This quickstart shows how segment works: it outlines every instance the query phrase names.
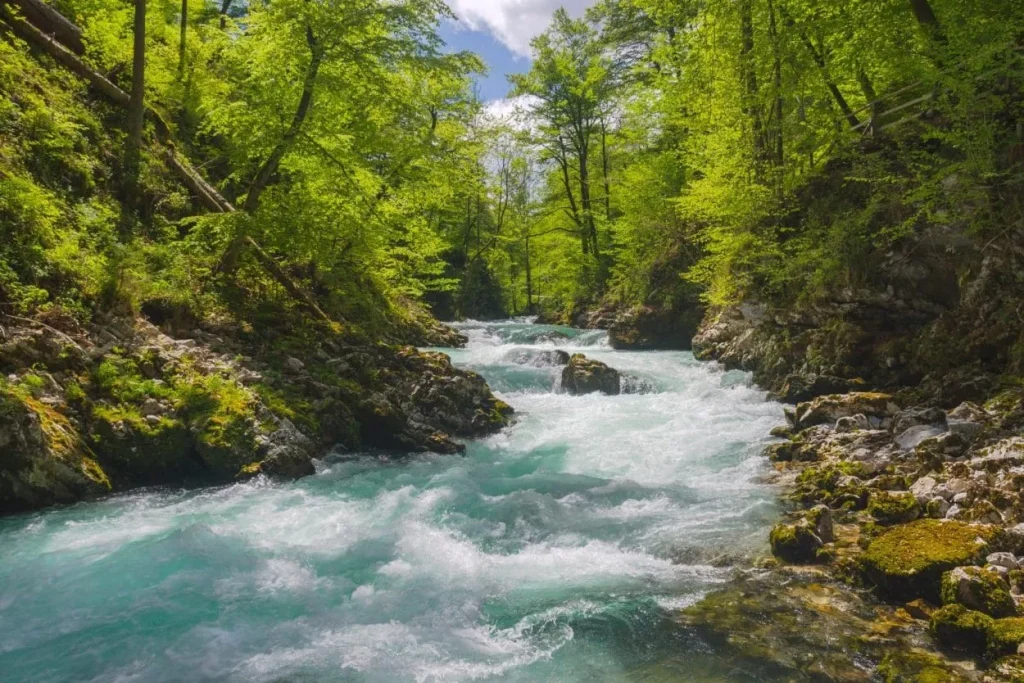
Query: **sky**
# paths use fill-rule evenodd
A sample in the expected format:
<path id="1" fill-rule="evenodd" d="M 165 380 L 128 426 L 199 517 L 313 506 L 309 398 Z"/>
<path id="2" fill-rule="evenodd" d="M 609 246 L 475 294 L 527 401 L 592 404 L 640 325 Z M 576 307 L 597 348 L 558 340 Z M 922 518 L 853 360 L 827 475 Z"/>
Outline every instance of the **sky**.
<path id="1" fill-rule="evenodd" d="M 497 110 L 508 106 L 504 101 L 508 93 L 507 74 L 527 71 L 530 67 L 530 40 L 545 30 L 555 9 L 563 5 L 573 16 L 581 16 L 587 7 L 594 4 L 594 0 L 446 0 L 459 20 L 442 27 L 442 36 L 453 49 L 472 51 L 481 56 L 490 68 L 489 74 L 478 81 L 479 97 Z"/>

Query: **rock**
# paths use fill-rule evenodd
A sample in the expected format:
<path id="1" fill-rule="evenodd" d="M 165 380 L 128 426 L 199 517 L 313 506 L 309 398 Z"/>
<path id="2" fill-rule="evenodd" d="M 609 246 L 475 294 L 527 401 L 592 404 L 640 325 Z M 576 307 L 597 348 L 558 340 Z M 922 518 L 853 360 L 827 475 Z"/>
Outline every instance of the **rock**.
<path id="1" fill-rule="evenodd" d="M 769 537 L 772 553 L 784 561 L 796 564 L 806 564 L 815 562 L 818 557 L 818 551 L 823 547 L 824 542 L 814 531 L 811 525 L 805 519 L 795 524 L 778 524 L 772 530 Z"/>
<path id="2" fill-rule="evenodd" d="M 968 683 L 972 679 L 952 663 L 933 653 L 903 648 L 898 651 L 889 653 L 878 666 L 878 675 L 887 683 Z"/>
<path id="3" fill-rule="evenodd" d="M 696 297 L 691 301 L 681 301 L 674 307 L 639 306 L 619 313 L 608 329 L 609 344 L 616 349 L 651 350 L 655 349 L 670 350 L 689 350 L 703 315 L 703 307 Z"/>
<path id="4" fill-rule="evenodd" d="M 989 657 L 997 657 L 1003 655 L 1021 654 L 1022 644 L 1024 644 L 1024 618 L 1016 617 L 994 619 L 990 625 L 987 633 L 986 650 Z M 1019 681 L 1024 680 L 1024 676 L 1019 675 L 1014 677 L 1008 677 L 1007 680 Z M 1020 666 L 1017 674 L 1024 674 L 1024 666 Z"/>
<path id="5" fill-rule="evenodd" d="M 939 519 L 945 518 L 951 506 L 943 497 L 934 497 L 926 503 L 926 513 L 928 517 Z"/>
<path id="6" fill-rule="evenodd" d="M 807 514 L 807 518 L 816 534 L 824 543 L 831 543 L 835 541 L 832 513 L 829 507 L 825 505 L 818 505 L 810 509 Z"/>
<path id="7" fill-rule="evenodd" d="M 566 352 L 562 350 L 536 349 L 516 349 L 508 354 L 507 359 L 516 364 L 521 365 L 528 365 L 534 367 L 557 367 L 567 365 L 570 359 L 570 355 Z"/>
<path id="8" fill-rule="evenodd" d="M 911 485 L 910 491 L 915 497 L 919 504 L 924 505 L 933 498 L 937 482 L 933 477 L 926 476 L 920 478 Z"/>
<path id="9" fill-rule="evenodd" d="M 970 459 L 967 464 L 974 469 L 985 469 L 992 471 L 999 469 L 1024 465 L 1024 437 L 1017 436 L 1005 439 L 982 450 L 981 455 Z"/>
<path id="10" fill-rule="evenodd" d="M 847 433 L 859 430 L 871 430 L 873 427 L 869 419 L 863 413 L 858 415 L 840 418 L 835 425 L 835 431 L 838 433 Z"/>
<path id="11" fill-rule="evenodd" d="M 630 375 L 621 375 L 621 393 L 626 394 L 646 394 L 653 393 L 655 389 L 654 385 L 648 380 Z"/>
<path id="12" fill-rule="evenodd" d="M 947 413 L 947 421 L 961 421 L 975 423 L 983 423 L 990 418 L 989 413 L 973 402 L 963 402 Z"/>
<path id="13" fill-rule="evenodd" d="M 994 621 L 991 617 L 981 612 L 969 610 L 958 604 L 949 604 L 938 610 L 932 615 L 930 627 L 937 640 L 948 648 L 976 654 L 980 654 L 986 649 L 989 631 Z"/>
<path id="14" fill-rule="evenodd" d="M 562 373 L 561 382 L 563 390 L 572 395 L 583 395 L 598 392 L 610 395 L 619 395 L 621 388 L 621 379 L 619 373 L 602 362 L 586 358 L 583 354 L 574 354 Z"/>
<path id="15" fill-rule="evenodd" d="M 1024 554 L 1024 523 L 1020 523 L 1006 530 L 1006 534 L 1008 549 L 1019 555 Z"/>
<path id="16" fill-rule="evenodd" d="M 1016 605 L 1010 594 L 1008 585 L 998 574 L 975 566 L 955 568 L 942 575 L 940 595 L 944 605 L 959 604 L 969 609 L 979 611 L 994 617 L 1004 617 L 1016 615 Z"/>
<path id="17" fill-rule="evenodd" d="M 915 426 L 922 426 L 939 427 L 941 432 L 946 431 L 946 415 L 942 410 L 935 408 L 911 408 L 906 410 L 899 411 L 893 418 L 892 427 L 892 433 L 898 435 L 903 433 Z"/>
<path id="18" fill-rule="evenodd" d="M 923 599 L 918 598 L 905 604 L 904 608 L 912 618 L 922 620 L 929 620 L 936 609 Z"/>
<path id="19" fill-rule="evenodd" d="M 967 443 L 973 442 L 984 427 L 981 423 L 969 421 L 951 419 L 946 423 L 950 433 L 959 437 Z"/>
<path id="20" fill-rule="evenodd" d="M 952 504 L 948 509 L 946 513 L 945 518 L 950 520 L 960 518 L 964 510 L 958 504 Z"/>
<path id="21" fill-rule="evenodd" d="M 920 516 L 920 506 L 914 495 L 909 492 L 898 492 L 876 491 L 871 493 L 868 505 L 868 512 L 881 524 L 887 525 L 898 524 L 913 521 Z"/>
<path id="22" fill-rule="evenodd" d="M 931 425 L 916 425 L 905 430 L 896 437 L 895 441 L 900 448 L 904 450 L 912 450 L 925 440 L 936 437 L 945 432 L 945 428 Z"/>
<path id="23" fill-rule="evenodd" d="M 289 372 L 296 374 L 301 373 L 305 368 L 305 364 L 300 360 L 294 357 L 288 357 L 284 363 L 284 368 Z"/>
<path id="24" fill-rule="evenodd" d="M 850 391 L 864 383 L 828 375 L 812 374 L 792 374 L 787 376 L 781 388 L 771 394 L 773 398 L 781 402 L 792 403 L 805 402 L 823 395 L 842 394 Z"/>
<path id="25" fill-rule="evenodd" d="M 0 514 L 19 512 L 104 494 L 112 490 L 111 482 L 68 419 L 47 405 L 0 386 Z"/>
<path id="26" fill-rule="evenodd" d="M 1004 567 L 1009 570 L 1019 569 L 1019 563 L 1013 554 L 1008 552 L 998 552 L 990 554 L 986 558 L 986 562 L 991 565 Z"/>
<path id="27" fill-rule="evenodd" d="M 956 458 L 962 456 L 967 447 L 968 443 L 959 433 L 946 432 L 941 434 L 919 441 L 915 448 L 919 458 L 926 455 L 938 456 L 938 462 L 947 458 Z"/>
<path id="28" fill-rule="evenodd" d="M 892 397 L 887 394 L 854 392 L 854 393 L 823 396 L 797 405 L 795 414 L 796 426 L 801 429 L 821 424 L 833 424 L 843 417 L 850 417 L 860 414 L 870 417 L 889 417 L 897 412 L 898 408 Z"/>
<path id="29" fill-rule="evenodd" d="M 939 598 L 939 586 L 942 575 L 955 567 L 980 563 L 984 557 L 1000 548 L 994 547 L 1003 539 L 1001 529 L 989 526 L 967 524 L 960 522 L 925 519 L 894 527 L 874 539 L 861 556 L 859 562 L 862 575 L 867 582 L 876 586 L 888 596 L 904 601 L 920 597 L 936 602 Z"/>
<path id="30" fill-rule="evenodd" d="M 140 414 L 145 417 L 158 416 L 166 411 L 159 401 L 154 398 L 147 398 L 140 408 Z"/>

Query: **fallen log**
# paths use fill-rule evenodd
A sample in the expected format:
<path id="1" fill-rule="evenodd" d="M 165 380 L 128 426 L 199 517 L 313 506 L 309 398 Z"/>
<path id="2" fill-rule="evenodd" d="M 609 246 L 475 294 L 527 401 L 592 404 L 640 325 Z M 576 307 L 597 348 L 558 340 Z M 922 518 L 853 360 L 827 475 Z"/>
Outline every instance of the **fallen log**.
<path id="1" fill-rule="evenodd" d="M 44 33 L 53 36 L 76 54 L 84 54 L 84 45 L 82 37 L 82 29 L 61 14 L 42 0 L 1 0 L 5 3 L 18 8 L 27 21 Z"/>

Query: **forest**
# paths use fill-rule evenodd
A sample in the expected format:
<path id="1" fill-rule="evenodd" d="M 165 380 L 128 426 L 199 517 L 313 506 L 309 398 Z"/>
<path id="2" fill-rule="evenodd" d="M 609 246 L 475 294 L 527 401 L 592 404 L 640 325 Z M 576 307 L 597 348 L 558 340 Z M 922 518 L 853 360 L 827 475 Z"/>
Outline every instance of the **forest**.
<path id="1" fill-rule="evenodd" d="M 974 240 L 992 240 L 1022 216 L 1018 202 L 1022 7 L 1016 2 L 901 1 L 869 2 L 603 0 L 578 20 L 561 10 L 533 44 L 533 66 L 508 84 L 516 115 L 490 118 L 473 95 L 473 80 L 485 67 L 475 55 L 447 50 L 436 31 L 452 14 L 440 0 L 223 4 L 59 2 L 57 19 L 37 0 L 5 3 L 2 207 L 5 229 L 2 288 L 13 315 L 51 308 L 82 317 L 101 300 L 135 308 L 154 300 L 202 314 L 270 301 L 325 317 L 385 328 L 426 302 L 440 318 L 488 318 L 542 312 L 555 318 L 604 304 L 622 308 L 645 304 L 680 309 L 731 304 L 752 296 L 802 302 L 870 278 L 871 260 L 938 217 Z"/>

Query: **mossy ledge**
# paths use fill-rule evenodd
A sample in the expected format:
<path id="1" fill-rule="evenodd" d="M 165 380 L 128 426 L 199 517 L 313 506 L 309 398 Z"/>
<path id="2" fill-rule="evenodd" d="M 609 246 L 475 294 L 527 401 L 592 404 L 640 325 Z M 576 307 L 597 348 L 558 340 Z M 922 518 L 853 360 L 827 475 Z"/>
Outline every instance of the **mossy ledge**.
<path id="1" fill-rule="evenodd" d="M 225 483 L 261 475 L 294 478 L 314 473 L 314 460 L 333 450 L 380 449 L 399 453 L 432 452 L 458 455 L 465 447 L 456 439 L 487 435 L 509 424 L 513 409 L 493 396 L 481 376 L 454 368 L 445 354 L 419 352 L 415 348 L 371 342 L 358 333 L 300 320 L 258 332 L 222 321 L 197 322 L 190 330 L 159 329 L 143 317 L 121 316 L 62 332 L 49 325 L 8 326 L 0 351 L 0 441 L 0 513 L 21 512 L 149 485 L 193 486 Z"/>

